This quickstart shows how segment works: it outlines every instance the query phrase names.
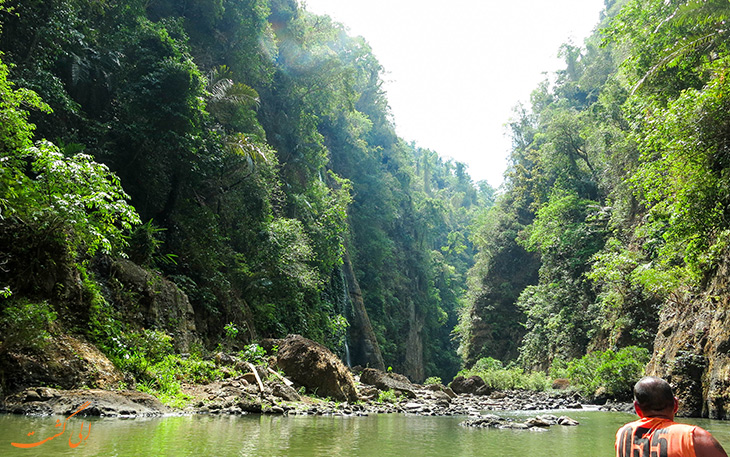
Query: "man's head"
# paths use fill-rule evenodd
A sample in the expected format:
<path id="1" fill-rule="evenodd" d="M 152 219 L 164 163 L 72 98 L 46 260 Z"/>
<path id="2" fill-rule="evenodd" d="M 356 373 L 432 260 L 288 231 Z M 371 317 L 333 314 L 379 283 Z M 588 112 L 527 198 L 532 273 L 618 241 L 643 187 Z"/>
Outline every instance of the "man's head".
<path id="1" fill-rule="evenodd" d="M 646 416 L 650 417 L 664 415 L 668 415 L 672 417 L 677 412 L 678 403 L 673 393 L 671 386 L 663 379 L 656 377 L 644 377 L 634 385 L 634 404 L 638 414 L 643 417 Z"/>

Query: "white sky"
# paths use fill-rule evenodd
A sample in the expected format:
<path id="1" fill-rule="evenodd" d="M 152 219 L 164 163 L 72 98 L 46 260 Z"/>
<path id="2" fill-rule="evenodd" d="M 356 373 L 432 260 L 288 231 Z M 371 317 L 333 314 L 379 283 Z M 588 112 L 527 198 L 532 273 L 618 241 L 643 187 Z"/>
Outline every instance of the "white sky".
<path id="1" fill-rule="evenodd" d="M 398 133 L 403 139 L 468 165 L 470 174 L 475 181 L 486 179 L 494 187 L 501 185 L 511 143 L 504 126 L 512 116 L 513 109 L 520 101 L 529 105 L 529 95 L 547 75 L 565 66 L 557 56 L 560 45 L 570 40 L 580 45 L 597 24 L 604 0 L 300 0 L 307 10 L 317 14 L 326 14 L 348 27 L 352 36 L 363 36 L 385 69 L 385 87 Z"/>

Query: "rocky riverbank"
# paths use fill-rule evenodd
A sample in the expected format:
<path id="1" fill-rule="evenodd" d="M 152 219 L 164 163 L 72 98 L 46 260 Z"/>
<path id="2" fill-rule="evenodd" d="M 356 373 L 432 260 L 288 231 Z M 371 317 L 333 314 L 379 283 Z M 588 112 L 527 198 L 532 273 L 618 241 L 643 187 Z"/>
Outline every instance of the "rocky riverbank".
<path id="1" fill-rule="evenodd" d="M 300 396 L 296 398 L 284 398 L 286 389 L 276 387 L 276 383 L 266 382 L 263 394 L 243 377 L 205 385 L 185 385 L 185 392 L 191 399 L 190 403 L 181 409 L 166 406 L 153 396 L 137 391 L 111 391 L 94 389 L 62 390 L 43 387 L 30 388 L 6 398 L 0 406 L 0 412 L 29 415 L 66 415 L 76 412 L 85 402 L 90 404 L 78 414 L 93 416 L 120 417 L 140 417 L 176 414 L 225 414 L 234 415 L 257 414 L 355 416 L 397 413 L 415 415 L 442 416 L 468 416 L 477 420 L 493 417 L 485 414 L 489 412 L 525 410 L 546 411 L 554 410 L 579 409 L 583 408 L 571 394 L 517 391 L 498 391 L 486 397 L 470 394 L 456 394 L 444 385 L 414 386 L 415 398 L 382 396 L 374 399 L 363 398 L 354 402 L 341 402 L 310 396 Z M 360 391 L 373 394 L 378 388 L 358 383 Z M 473 426 L 485 426 L 483 421 Z"/>
<path id="2" fill-rule="evenodd" d="M 45 387 L 32 387 L 5 398 L 0 405 L 0 412 L 18 414 L 39 416 L 52 415 L 70 415 L 77 412 L 83 416 L 126 417 L 144 417 L 159 416 L 173 411 L 164 405 L 155 397 L 138 391 L 128 390 L 112 391 L 96 389 L 62 390 Z"/>
<path id="3" fill-rule="evenodd" d="M 458 377 L 447 386 L 441 384 L 421 385 L 412 383 L 404 376 L 373 369 L 349 370 L 326 348 L 299 336 L 291 336 L 286 339 L 268 342 L 278 348 L 276 356 L 269 359 L 269 365 L 250 366 L 251 372 L 206 384 L 183 383 L 179 398 L 186 399 L 185 406 L 176 408 L 164 405 L 152 395 L 133 390 L 74 389 L 67 390 L 44 387 L 28 387 L 6 397 L 0 404 L 0 412 L 31 415 L 71 414 L 77 411 L 82 415 L 132 417 L 174 414 L 228 414 L 233 415 L 256 414 L 354 416 L 395 413 L 436 416 L 467 416 L 476 421 L 471 426 L 503 426 L 508 428 L 515 425 L 491 421 L 487 413 L 501 411 L 560 411 L 583 408 L 581 396 L 568 390 L 558 390 L 547 392 L 509 391 L 491 391 L 479 377 L 468 378 Z M 241 361 L 231 360 L 241 366 Z"/>
<path id="4" fill-rule="evenodd" d="M 449 387 L 437 384 L 425 386 L 411 384 L 412 397 L 392 394 L 393 390 L 381 390 L 374 386 L 361 383 L 360 376 L 355 376 L 357 389 L 361 396 L 359 400 L 343 402 L 302 394 L 273 375 L 263 383 L 263 389 L 249 381 L 251 374 L 205 385 L 184 384 L 184 393 L 189 399 L 188 405 L 181 408 L 174 408 L 163 405 L 157 398 L 145 393 L 127 390 L 115 391 L 92 389 L 64 390 L 41 387 L 28 388 L 5 399 L 0 405 L 0 412 L 29 415 L 72 414 L 88 401 L 90 405 L 78 414 L 84 415 L 114 417 L 140 417 L 182 414 L 242 415 L 251 414 L 357 416 L 376 414 L 399 414 L 438 416 L 466 416 L 470 418 L 464 425 L 479 427 L 522 428 L 526 422 L 512 422 L 491 413 L 510 411 L 554 411 L 579 410 L 584 408 L 576 394 L 565 391 L 544 392 L 514 391 L 494 391 L 489 395 L 457 394 Z M 629 404 L 615 404 L 601 407 L 606 410 L 630 410 Z M 528 428 L 546 425 L 528 424 Z"/>

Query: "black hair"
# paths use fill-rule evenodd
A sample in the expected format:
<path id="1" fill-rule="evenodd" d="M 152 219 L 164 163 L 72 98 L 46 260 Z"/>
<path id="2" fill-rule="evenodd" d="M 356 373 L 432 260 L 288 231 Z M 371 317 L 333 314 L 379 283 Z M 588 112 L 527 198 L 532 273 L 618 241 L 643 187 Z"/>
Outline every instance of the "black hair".
<path id="1" fill-rule="evenodd" d="M 634 398 L 638 405 L 642 411 L 662 411 L 674 404 L 674 395 L 671 387 L 667 381 L 657 377 L 645 377 L 635 384 L 634 389 Z"/>

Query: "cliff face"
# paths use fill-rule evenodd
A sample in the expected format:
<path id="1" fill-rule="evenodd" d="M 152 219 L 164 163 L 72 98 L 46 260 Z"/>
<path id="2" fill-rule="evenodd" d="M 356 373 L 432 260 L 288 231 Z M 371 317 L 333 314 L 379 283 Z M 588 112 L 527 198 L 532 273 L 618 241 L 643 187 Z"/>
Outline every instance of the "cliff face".
<path id="1" fill-rule="evenodd" d="M 0 398 L 6 393 L 13 393 L 29 386 L 58 386 L 65 389 L 89 387 L 111 388 L 124 379 L 123 375 L 102 352 L 80 335 L 61 334 L 53 337 L 41 348 L 30 350 L 13 350 L 0 353 Z"/>
<path id="2" fill-rule="evenodd" d="M 161 275 L 148 271 L 128 260 L 120 259 L 112 263 L 109 268 L 107 282 L 112 293 L 111 299 L 122 312 L 128 322 L 134 322 L 144 328 L 154 328 L 164 331 L 173 337 L 173 344 L 177 352 L 189 352 L 191 344 L 199 340 L 196 330 L 196 316 L 187 296 L 173 283 L 165 279 Z"/>
<path id="3" fill-rule="evenodd" d="M 415 303 L 411 301 L 407 303 L 409 316 L 409 325 L 405 348 L 405 359 L 403 369 L 404 374 L 415 382 L 423 382 L 425 379 L 425 372 L 423 352 L 423 341 L 422 332 L 425 320 L 421 313 L 418 311 Z"/>
<path id="4" fill-rule="evenodd" d="M 349 254 L 346 252 L 344 256 L 344 273 L 348 291 L 352 304 L 353 312 L 351 325 L 349 329 L 352 346 L 352 363 L 359 364 L 368 367 L 372 367 L 381 370 L 385 370 L 382 354 L 364 304 L 361 290 L 353 269 Z"/>
<path id="5" fill-rule="evenodd" d="M 680 415 L 708 417 L 714 419 L 730 419 L 730 284 L 728 280 L 730 272 L 730 261 L 726 261 L 716 272 L 705 291 L 698 295 L 687 294 L 679 300 L 666 303 L 660 315 L 660 321 L 652 358 L 647 368 L 647 374 L 664 377 L 674 386 L 680 402 Z"/>
<path id="6" fill-rule="evenodd" d="M 0 396 L 18 391 L 29 386 L 49 385 L 70 389 L 85 387 L 111 388 L 124 379 L 123 375 L 87 336 L 92 332 L 90 292 L 83 287 L 79 271 L 67 265 L 53 270 L 51 276 L 39 278 L 55 285 L 46 289 L 38 288 L 45 295 L 45 299 L 36 301 L 48 302 L 59 317 L 49 330 L 49 335 L 42 345 L 30 346 L 22 340 L 8 346 L 6 335 L 0 336 Z M 196 316 L 186 294 L 170 281 L 127 260 L 114 260 L 102 256 L 94 266 L 96 282 L 108 303 L 104 305 L 133 329 L 157 329 L 172 336 L 172 344 L 178 352 L 188 352 L 192 343 L 200 343 L 195 321 Z"/>

